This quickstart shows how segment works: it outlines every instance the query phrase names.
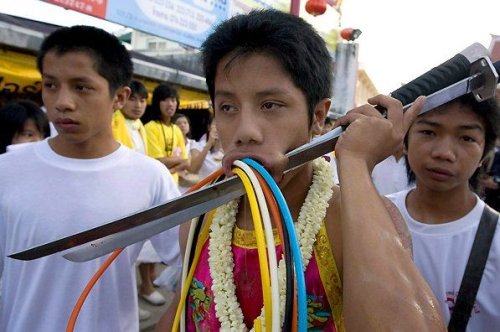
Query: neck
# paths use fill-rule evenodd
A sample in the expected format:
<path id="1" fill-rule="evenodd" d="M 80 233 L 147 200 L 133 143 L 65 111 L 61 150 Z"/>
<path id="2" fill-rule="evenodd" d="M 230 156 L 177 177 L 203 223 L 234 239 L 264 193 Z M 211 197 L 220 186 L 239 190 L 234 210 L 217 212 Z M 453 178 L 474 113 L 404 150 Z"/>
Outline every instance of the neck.
<path id="1" fill-rule="evenodd" d="M 398 161 L 404 156 L 403 151 L 399 151 L 401 152 L 398 152 L 393 155 L 396 160 L 397 161 Z"/>
<path id="2" fill-rule="evenodd" d="M 49 146 L 58 154 L 65 157 L 79 159 L 92 159 L 104 157 L 115 151 L 120 145 L 112 136 L 107 139 L 100 140 L 99 142 L 71 142 L 57 135 L 56 137 L 49 139 Z"/>
<path id="3" fill-rule="evenodd" d="M 166 116 L 162 116 L 161 118 L 161 122 L 166 125 L 170 125 L 171 123 L 171 118 Z"/>
<path id="4" fill-rule="evenodd" d="M 429 224 L 441 224 L 453 221 L 462 217 L 472 210 L 476 203 L 477 197 L 468 187 L 450 191 L 440 192 L 419 188 L 418 183 L 416 189 L 409 193 L 406 202 L 408 211 L 413 218 L 421 222 Z"/>

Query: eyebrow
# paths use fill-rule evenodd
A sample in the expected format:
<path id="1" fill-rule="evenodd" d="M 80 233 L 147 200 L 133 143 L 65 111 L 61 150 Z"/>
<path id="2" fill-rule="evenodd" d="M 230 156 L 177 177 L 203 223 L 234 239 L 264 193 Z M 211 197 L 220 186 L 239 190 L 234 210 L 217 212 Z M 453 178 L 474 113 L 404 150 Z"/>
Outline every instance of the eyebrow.
<path id="1" fill-rule="evenodd" d="M 278 88 L 271 88 L 269 89 L 263 90 L 256 93 L 256 96 L 261 98 L 264 97 L 274 95 L 279 95 L 284 96 L 289 94 L 288 92 L 282 89 Z M 217 90 L 214 95 L 215 97 L 219 96 L 220 97 L 229 97 L 234 96 L 234 93 L 226 90 Z"/>
<path id="2" fill-rule="evenodd" d="M 93 80 L 88 78 L 89 77 L 74 77 L 70 79 L 70 81 L 77 82 L 93 82 Z M 42 74 L 42 78 L 49 79 L 57 79 L 56 77 L 49 74 Z"/>
<path id="3" fill-rule="evenodd" d="M 485 130 L 484 127 L 478 124 L 474 123 L 475 124 L 469 124 L 459 125 L 458 128 L 462 130 L 478 130 L 482 132 L 486 131 Z M 414 124 L 418 124 L 427 125 L 434 127 L 439 127 L 443 126 L 440 123 L 423 118 L 421 119 L 417 119 Z"/>

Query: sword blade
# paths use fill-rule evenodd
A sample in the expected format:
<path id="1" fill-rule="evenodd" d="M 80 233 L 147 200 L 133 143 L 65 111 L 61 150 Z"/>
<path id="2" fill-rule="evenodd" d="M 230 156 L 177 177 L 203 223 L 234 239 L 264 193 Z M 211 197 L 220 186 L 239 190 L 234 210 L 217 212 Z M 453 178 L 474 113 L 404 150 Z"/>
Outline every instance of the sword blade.
<path id="1" fill-rule="evenodd" d="M 8 257 L 21 260 L 31 260 L 73 248 L 78 247 L 63 256 L 69 260 L 78 262 L 87 261 L 99 257 L 126 246 L 146 239 L 154 235 L 197 217 L 223 204 L 244 194 L 244 189 L 240 179 L 234 176 L 230 178 L 206 187 L 197 191 L 172 200 L 164 204 L 119 219 L 95 228 L 12 254 Z M 286 172 L 334 150 L 338 138 L 344 130 L 339 127 L 286 154 L 289 159 Z M 424 113 L 472 91 L 471 86 L 481 86 L 482 74 L 475 74 L 428 96 L 420 113 Z M 403 106 L 404 110 L 408 109 L 413 103 Z"/>

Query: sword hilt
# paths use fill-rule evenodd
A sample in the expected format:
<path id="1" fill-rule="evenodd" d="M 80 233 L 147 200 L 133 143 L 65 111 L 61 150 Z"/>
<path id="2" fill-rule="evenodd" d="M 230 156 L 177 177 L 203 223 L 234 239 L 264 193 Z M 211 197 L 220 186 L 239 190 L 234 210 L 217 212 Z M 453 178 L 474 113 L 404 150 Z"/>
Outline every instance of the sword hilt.
<path id="1" fill-rule="evenodd" d="M 475 43 L 470 46 L 450 59 L 420 76 L 389 94 L 404 105 L 412 103 L 416 98 L 422 95 L 427 96 L 469 76 L 471 69 L 471 64 L 480 58 L 488 55 L 488 50 L 479 43 Z"/>

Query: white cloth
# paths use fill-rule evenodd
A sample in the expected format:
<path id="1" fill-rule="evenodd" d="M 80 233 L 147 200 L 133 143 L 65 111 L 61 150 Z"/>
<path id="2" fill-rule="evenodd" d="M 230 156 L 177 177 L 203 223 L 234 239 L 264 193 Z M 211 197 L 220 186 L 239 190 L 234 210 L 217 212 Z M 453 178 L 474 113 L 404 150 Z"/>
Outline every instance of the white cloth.
<path id="1" fill-rule="evenodd" d="M 143 154 L 145 154 L 145 144 L 139 131 L 140 127 L 140 121 L 139 119 L 135 120 L 125 119 L 126 126 L 132 141 L 133 147 L 134 145 L 134 150 Z"/>
<path id="2" fill-rule="evenodd" d="M 200 180 L 205 178 L 209 175 L 216 170 L 221 167 L 223 155 L 222 151 L 213 152 L 209 151 L 203 161 L 202 165 L 199 170 L 198 173 Z M 201 140 L 198 142 L 193 142 L 191 146 L 191 150 L 196 150 L 201 152 L 207 143 Z"/>
<path id="3" fill-rule="evenodd" d="M 138 264 L 145 263 L 161 263 L 161 258 L 153 246 L 153 245 L 150 240 L 146 240 L 138 256 L 137 261 Z"/>
<path id="4" fill-rule="evenodd" d="M 0 276 L 2 280 L 2 296 L 0 300 L 0 331 L 33 332 L 64 331 L 74 304 L 87 283 L 107 257 L 101 257 L 85 263 L 68 262 L 59 253 L 32 261 L 21 261 L 8 258 L 9 254 L 80 232 L 162 203 L 179 195 L 176 185 L 161 163 L 122 146 L 107 156 L 95 159 L 71 159 L 56 154 L 45 140 L 0 156 Z M 139 332 L 136 278 L 134 264 L 143 243 L 128 246 L 110 266 L 92 290 L 83 307 L 76 324 L 75 331 L 100 331 Z M 150 238 L 154 242 L 161 242 L 164 235 L 178 237 L 178 227 Z M 169 242 L 172 250 L 179 251 L 177 242 Z"/>
<path id="5" fill-rule="evenodd" d="M 204 159 L 200 168 L 198 172 L 199 180 L 201 181 L 213 172 L 222 166 L 223 151 L 214 152 L 209 151 Z M 192 150 L 196 150 L 201 152 L 207 143 L 203 138 L 199 141 L 190 141 L 189 154 Z M 180 192 L 184 194 L 190 187 L 179 186 Z"/>
<path id="6" fill-rule="evenodd" d="M 372 180 L 378 192 L 382 195 L 387 195 L 411 188 L 413 186 L 408 183 L 405 159 L 403 156 L 398 160 L 392 155 L 387 158 L 375 166 L 372 172 Z"/>
<path id="7" fill-rule="evenodd" d="M 7 152 L 23 148 L 28 146 L 36 142 L 26 142 L 24 143 L 13 144 L 6 146 L 6 152 Z"/>
<path id="8" fill-rule="evenodd" d="M 139 131 L 141 124 L 140 119 L 134 120 L 125 118 L 125 123 L 133 145 L 133 150 L 145 154 L 145 144 Z M 139 254 L 137 259 L 137 263 L 160 263 L 161 259 L 159 255 L 154 248 L 150 240 L 146 240 Z"/>
<path id="9" fill-rule="evenodd" d="M 409 189 L 386 197 L 392 200 L 401 212 L 408 226 L 412 236 L 414 261 L 418 268 L 436 296 L 446 322 L 450 319 L 452 309 L 457 296 L 484 206 L 484 202 L 478 198 L 475 206 L 468 214 L 457 220 L 442 224 L 425 224 L 414 219 L 409 215 L 405 202 Z M 498 283 L 498 277 L 500 273 L 500 227 L 498 223 L 492 245 L 467 330 L 471 332 L 482 331 L 500 331 L 500 287 Z"/>

